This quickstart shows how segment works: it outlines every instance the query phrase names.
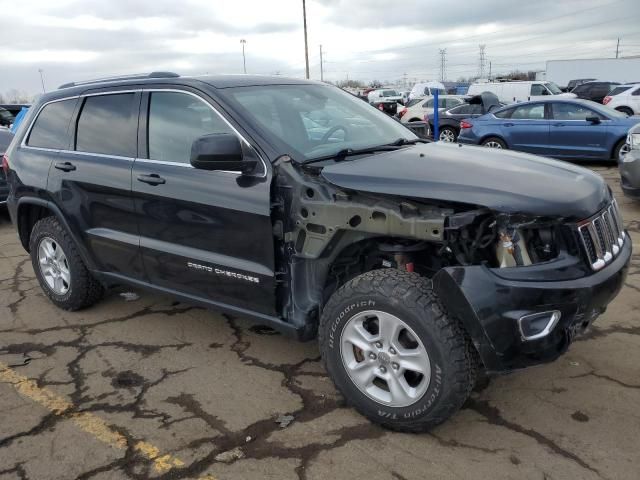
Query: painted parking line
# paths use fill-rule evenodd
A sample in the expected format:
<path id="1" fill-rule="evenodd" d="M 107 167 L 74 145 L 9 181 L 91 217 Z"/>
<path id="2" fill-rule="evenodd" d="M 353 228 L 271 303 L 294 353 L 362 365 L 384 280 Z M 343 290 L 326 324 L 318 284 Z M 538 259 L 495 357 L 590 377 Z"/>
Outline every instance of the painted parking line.
<path id="1" fill-rule="evenodd" d="M 128 444 L 126 437 L 110 427 L 105 421 L 96 415 L 88 412 L 72 412 L 73 404 L 49 389 L 38 387 L 36 382 L 16 372 L 0 361 L 0 383 L 10 384 L 23 396 L 39 404 L 54 414 L 70 420 L 83 431 L 90 434 L 98 440 L 118 450 L 123 450 L 127 448 Z M 165 473 L 175 468 L 183 467 L 185 463 L 175 456 L 168 454 L 162 454 L 160 449 L 146 441 L 139 441 L 134 445 L 134 449 L 146 458 L 152 461 L 154 469 L 157 473 Z M 213 475 L 206 475 L 199 480 L 218 480 Z"/>

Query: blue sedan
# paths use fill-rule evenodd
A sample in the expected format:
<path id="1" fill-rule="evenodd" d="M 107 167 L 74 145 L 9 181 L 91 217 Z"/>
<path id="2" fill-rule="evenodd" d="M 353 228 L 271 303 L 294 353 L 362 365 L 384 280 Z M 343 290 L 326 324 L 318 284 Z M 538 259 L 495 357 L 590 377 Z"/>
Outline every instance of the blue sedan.
<path id="1" fill-rule="evenodd" d="M 628 150 L 626 136 L 629 129 L 640 122 L 640 117 L 629 117 L 625 114 L 588 100 L 572 99 L 546 99 L 538 101 L 525 102 L 507 106 L 476 118 L 462 120 L 458 143 L 481 145 L 492 148 L 510 149 L 563 159 L 588 159 L 599 160 L 620 159 Z"/>

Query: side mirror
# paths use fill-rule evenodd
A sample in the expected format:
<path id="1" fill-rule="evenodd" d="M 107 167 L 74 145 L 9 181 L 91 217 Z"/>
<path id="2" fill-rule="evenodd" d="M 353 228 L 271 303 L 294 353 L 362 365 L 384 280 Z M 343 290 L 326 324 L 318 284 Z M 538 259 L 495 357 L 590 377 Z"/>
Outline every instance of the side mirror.
<path id="1" fill-rule="evenodd" d="M 585 118 L 585 120 L 593 124 L 599 124 L 601 121 L 599 117 L 597 116 L 590 116 Z"/>
<path id="2" fill-rule="evenodd" d="M 235 134 L 226 133 L 206 135 L 198 138 L 192 144 L 190 163 L 194 167 L 200 169 L 214 171 L 232 171 L 247 174 L 253 171 L 257 163 L 255 160 L 243 160 L 243 153 L 240 141 Z"/>

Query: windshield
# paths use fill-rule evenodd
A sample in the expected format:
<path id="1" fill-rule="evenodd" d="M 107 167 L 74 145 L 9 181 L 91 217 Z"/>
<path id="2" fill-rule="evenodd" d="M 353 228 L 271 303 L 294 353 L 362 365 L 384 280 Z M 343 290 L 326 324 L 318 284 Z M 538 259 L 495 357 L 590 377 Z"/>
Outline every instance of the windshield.
<path id="1" fill-rule="evenodd" d="M 400 95 L 397 91 L 393 90 L 385 90 L 381 92 L 381 96 L 384 97 L 389 97 L 400 96 Z"/>
<path id="2" fill-rule="evenodd" d="M 229 98 L 256 126 L 278 141 L 290 156 L 299 161 L 305 161 L 336 154 L 345 149 L 356 150 L 389 144 L 399 140 L 414 141 L 417 137 L 400 123 L 363 101 L 337 88 L 326 85 L 304 84 L 306 85 L 266 85 L 225 89 L 230 93 Z"/>
<path id="3" fill-rule="evenodd" d="M 563 93 L 562 92 L 562 91 L 558 86 L 558 85 L 553 82 L 549 82 L 546 84 L 547 88 L 551 91 L 551 93 L 555 95 Z"/>

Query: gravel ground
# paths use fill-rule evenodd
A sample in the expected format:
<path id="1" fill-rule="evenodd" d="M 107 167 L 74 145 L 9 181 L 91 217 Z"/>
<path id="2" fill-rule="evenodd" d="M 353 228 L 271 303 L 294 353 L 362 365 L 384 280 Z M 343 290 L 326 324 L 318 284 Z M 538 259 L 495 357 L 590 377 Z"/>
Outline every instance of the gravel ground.
<path id="1" fill-rule="evenodd" d="M 125 288 L 111 292 L 104 301 L 89 310 L 73 313 L 58 310 L 44 298 L 34 276 L 31 264 L 4 212 L 0 221 L 0 479 L 48 479 L 195 478 L 211 480 L 362 478 L 367 480 L 440 478 L 637 479 L 640 471 L 640 373 L 640 255 L 635 254 L 626 286 L 604 316 L 557 362 L 495 379 L 484 389 L 476 393 L 450 422 L 425 435 L 394 434 L 374 426 L 346 406 L 323 371 L 315 342 L 300 343 L 239 319 L 177 303 L 171 299 Z M 622 198 L 616 168 L 596 166 L 617 194 L 636 252 L 640 252 L 640 203 Z"/>

